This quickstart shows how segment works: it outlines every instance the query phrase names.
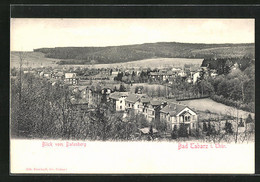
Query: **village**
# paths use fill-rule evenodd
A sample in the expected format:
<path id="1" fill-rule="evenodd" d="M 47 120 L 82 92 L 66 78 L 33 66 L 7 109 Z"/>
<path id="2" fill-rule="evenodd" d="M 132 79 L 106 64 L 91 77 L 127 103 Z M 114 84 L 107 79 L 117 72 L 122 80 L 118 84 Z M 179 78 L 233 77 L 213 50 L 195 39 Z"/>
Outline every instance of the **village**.
<path id="1" fill-rule="evenodd" d="M 70 96 L 70 101 L 74 108 L 83 115 L 88 112 L 100 106 L 101 103 L 109 104 L 114 111 L 122 114 L 123 119 L 128 118 L 131 114 L 138 115 L 142 115 L 148 123 L 160 122 L 166 124 L 164 132 L 160 132 L 160 130 L 151 124 L 149 127 L 139 128 L 140 135 L 150 137 L 151 134 L 155 136 L 159 133 L 165 138 L 177 138 L 173 134 L 180 130 L 185 130 L 183 136 L 191 136 L 193 131 L 208 134 L 211 127 L 219 133 L 224 133 L 230 131 L 245 132 L 249 128 L 246 117 L 241 116 L 237 118 L 212 112 L 210 110 L 204 111 L 198 110 L 182 103 L 183 100 L 193 100 L 210 97 L 208 92 L 202 93 L 192 91 L 180 90 L 176 91 L 174 83 L 180 82 L 180 85 L 186 85 L 194 87 L 201 77 L 205 76 L 213 78 L 217 77 L 217 71 L 204 67 L 199 67 L 196 65 L 185 65 L 182 67 L 148 68 L 143 68 L 129 67 L 125 68 L 119 67 L 112 68 L 110 67 L 106 68 L 80 67 L 59 67 L 54 69 L 50 67 L 32 68 L 27 68 L 23 69 L 23 75 L 30 74 L 45 80 L 52 86 L 58 85 L 61 86 L 66 85 L 69 90 Z M 231 69 L 236 69 L 238 65 L 234 65 Z"/>

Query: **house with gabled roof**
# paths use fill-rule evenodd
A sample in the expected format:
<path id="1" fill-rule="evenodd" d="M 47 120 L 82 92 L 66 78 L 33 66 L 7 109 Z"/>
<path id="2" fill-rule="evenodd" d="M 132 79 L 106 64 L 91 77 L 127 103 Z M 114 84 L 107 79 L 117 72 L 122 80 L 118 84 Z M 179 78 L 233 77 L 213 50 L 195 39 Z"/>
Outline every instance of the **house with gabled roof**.
<path id="1" fill-rule="evenodd" d="M 70 101 L 72 105 L 72 108 L 75 110 L 80 111 L 80 114 L 82 114 L 88 110 L 88 102 L 84 99 L 81 98 L 79 99 L 72 98 Z"/>
<path id="2" fill-rule="evenodd" d="M 196 129 L 198 125 L 198 117 L 196 112 L 192 109 L 185 105 L 184 105 L 177 103 L 168 103 L 164 108 L 160 110 L 160 121 L 164 120 L 168 122 L 171 127 L 172 131 L 175 128 L 179 128 L 181 124 L 184 124 L 187 129 L 187 130 L 189 134 L 191 129 Z"/>
<path id="3" fill-rule="evenodd" d="M 111 93 L 109 96 L 109 99 L 112 104 L 113 107 L 115 111 L 125 111 L 125 99 L 127 98 L 128 94 L 128 92 L 113 92 L 115 93 Z"/>
<path id="4" fill-rule="evenodd" d="M 167 102 L 162 100 L 150 100 L 150 101 L 147 105 L 147 112 L 146 116 L 148 117 L 146 117 L 148 121 L 156 120 L 160 120 L 160 110 L 167 105 Z"/>
<path id="5" fill-rule="evenodd" d="M 64 79 L 65 77 L 64 73 L 62 72 L 57 72 L 53 74 L 53 78 L 58 79 Z"/>
<path id="6" fill-rule="evenodd" d="M 125 100 L 125 107 L 127 111 L 132 110 L 134 110 L 135 113 L 138 113 L 139 107 L 140 99 L 147 97 L 146 94 L 129 94 L 127 98 Z"/>
<path id="7" fill-rule="evenodd" d="M 174 72 L 170 70 L 166 72 L 163 76 L 163 81 L 165 81 L 169 79 L 170 78 L 172 78 L 176 76 L 175 72 Z"/>
<path id="8" fill-rule="evenodd" d="M 148 115 L 147 117 L 148 110 L 147 109 L 149 103 L 151 99 L 147 97 L 143 98 L 141 98 L 138 102 L 139 106 L 138 113 L 142 113 L 147 119 Z"/>
<path id="9" fill-rule="evenodd" d="M 163 73 L 159 71 L 160 72 L 150 72 L 148 76 L 154 81 L 162 81 L 163 79 Z"/>

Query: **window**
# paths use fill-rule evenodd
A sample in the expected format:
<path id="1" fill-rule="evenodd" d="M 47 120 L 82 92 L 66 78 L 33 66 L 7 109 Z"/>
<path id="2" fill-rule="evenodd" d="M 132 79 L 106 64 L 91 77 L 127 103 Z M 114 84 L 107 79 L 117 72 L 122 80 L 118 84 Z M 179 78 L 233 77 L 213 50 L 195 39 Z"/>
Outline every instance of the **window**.
<path id="1" fill-rule="evenodd" d="M 119 102 L 122 103 L 122 100 Z"/>
<path id="2" fill-rule="evenodd" d="M 120 109 L 122 109 L 122 106 L 120 106 Z"/>
<path id="3" fill-rule="evenodd" d="M 184 120 L 185 118 L 185 122 L 190 121 L 190 116 L 185 116 Z"/>
<path id="4" fill-rule="evenodd" d="M 152 111 L 152 115 L 154 115 L 154 111 Z"/>

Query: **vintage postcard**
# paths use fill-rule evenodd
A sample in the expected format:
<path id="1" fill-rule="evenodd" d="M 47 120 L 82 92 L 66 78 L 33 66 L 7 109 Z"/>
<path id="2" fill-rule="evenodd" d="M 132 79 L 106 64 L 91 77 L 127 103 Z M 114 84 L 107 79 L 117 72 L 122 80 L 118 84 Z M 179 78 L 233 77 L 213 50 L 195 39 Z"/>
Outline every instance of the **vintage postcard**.
<path id="1" fill-rule="evenodd" d="M 230 174 L 254 174 L 255 168 L 255 19 L 220 19 L 162 18 L 158 19 L 126 18 L 83 18 L 79 19 L 73 18 L 11 18 L 10 23 L 10 147 L 10 174 Z"/>

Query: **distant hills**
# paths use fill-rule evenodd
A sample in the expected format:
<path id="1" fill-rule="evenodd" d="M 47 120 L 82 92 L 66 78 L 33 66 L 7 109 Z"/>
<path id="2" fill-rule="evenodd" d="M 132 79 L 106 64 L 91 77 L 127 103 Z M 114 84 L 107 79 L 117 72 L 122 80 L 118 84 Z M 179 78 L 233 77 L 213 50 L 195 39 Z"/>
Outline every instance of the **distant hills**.
<path id="1" fill-rule="evenodd" d="M 157 43 L 149 43 L 133 45 L 116 46 L 100 47 L 66 47 L 44 48 L 34 49 L 34 52 L 40 52 L 45 54 L 45 57 L 50 58 L 61 59 L 60 64 L 87 64 L 120 63 L 139 60 L 145 59 L 156 58 L 221 58 L 247 57 L 254 58 L 255 56 L 255 43 L 239 44 L 213 44 L 189 43 L 167 42 L 159 42 Z"/>

